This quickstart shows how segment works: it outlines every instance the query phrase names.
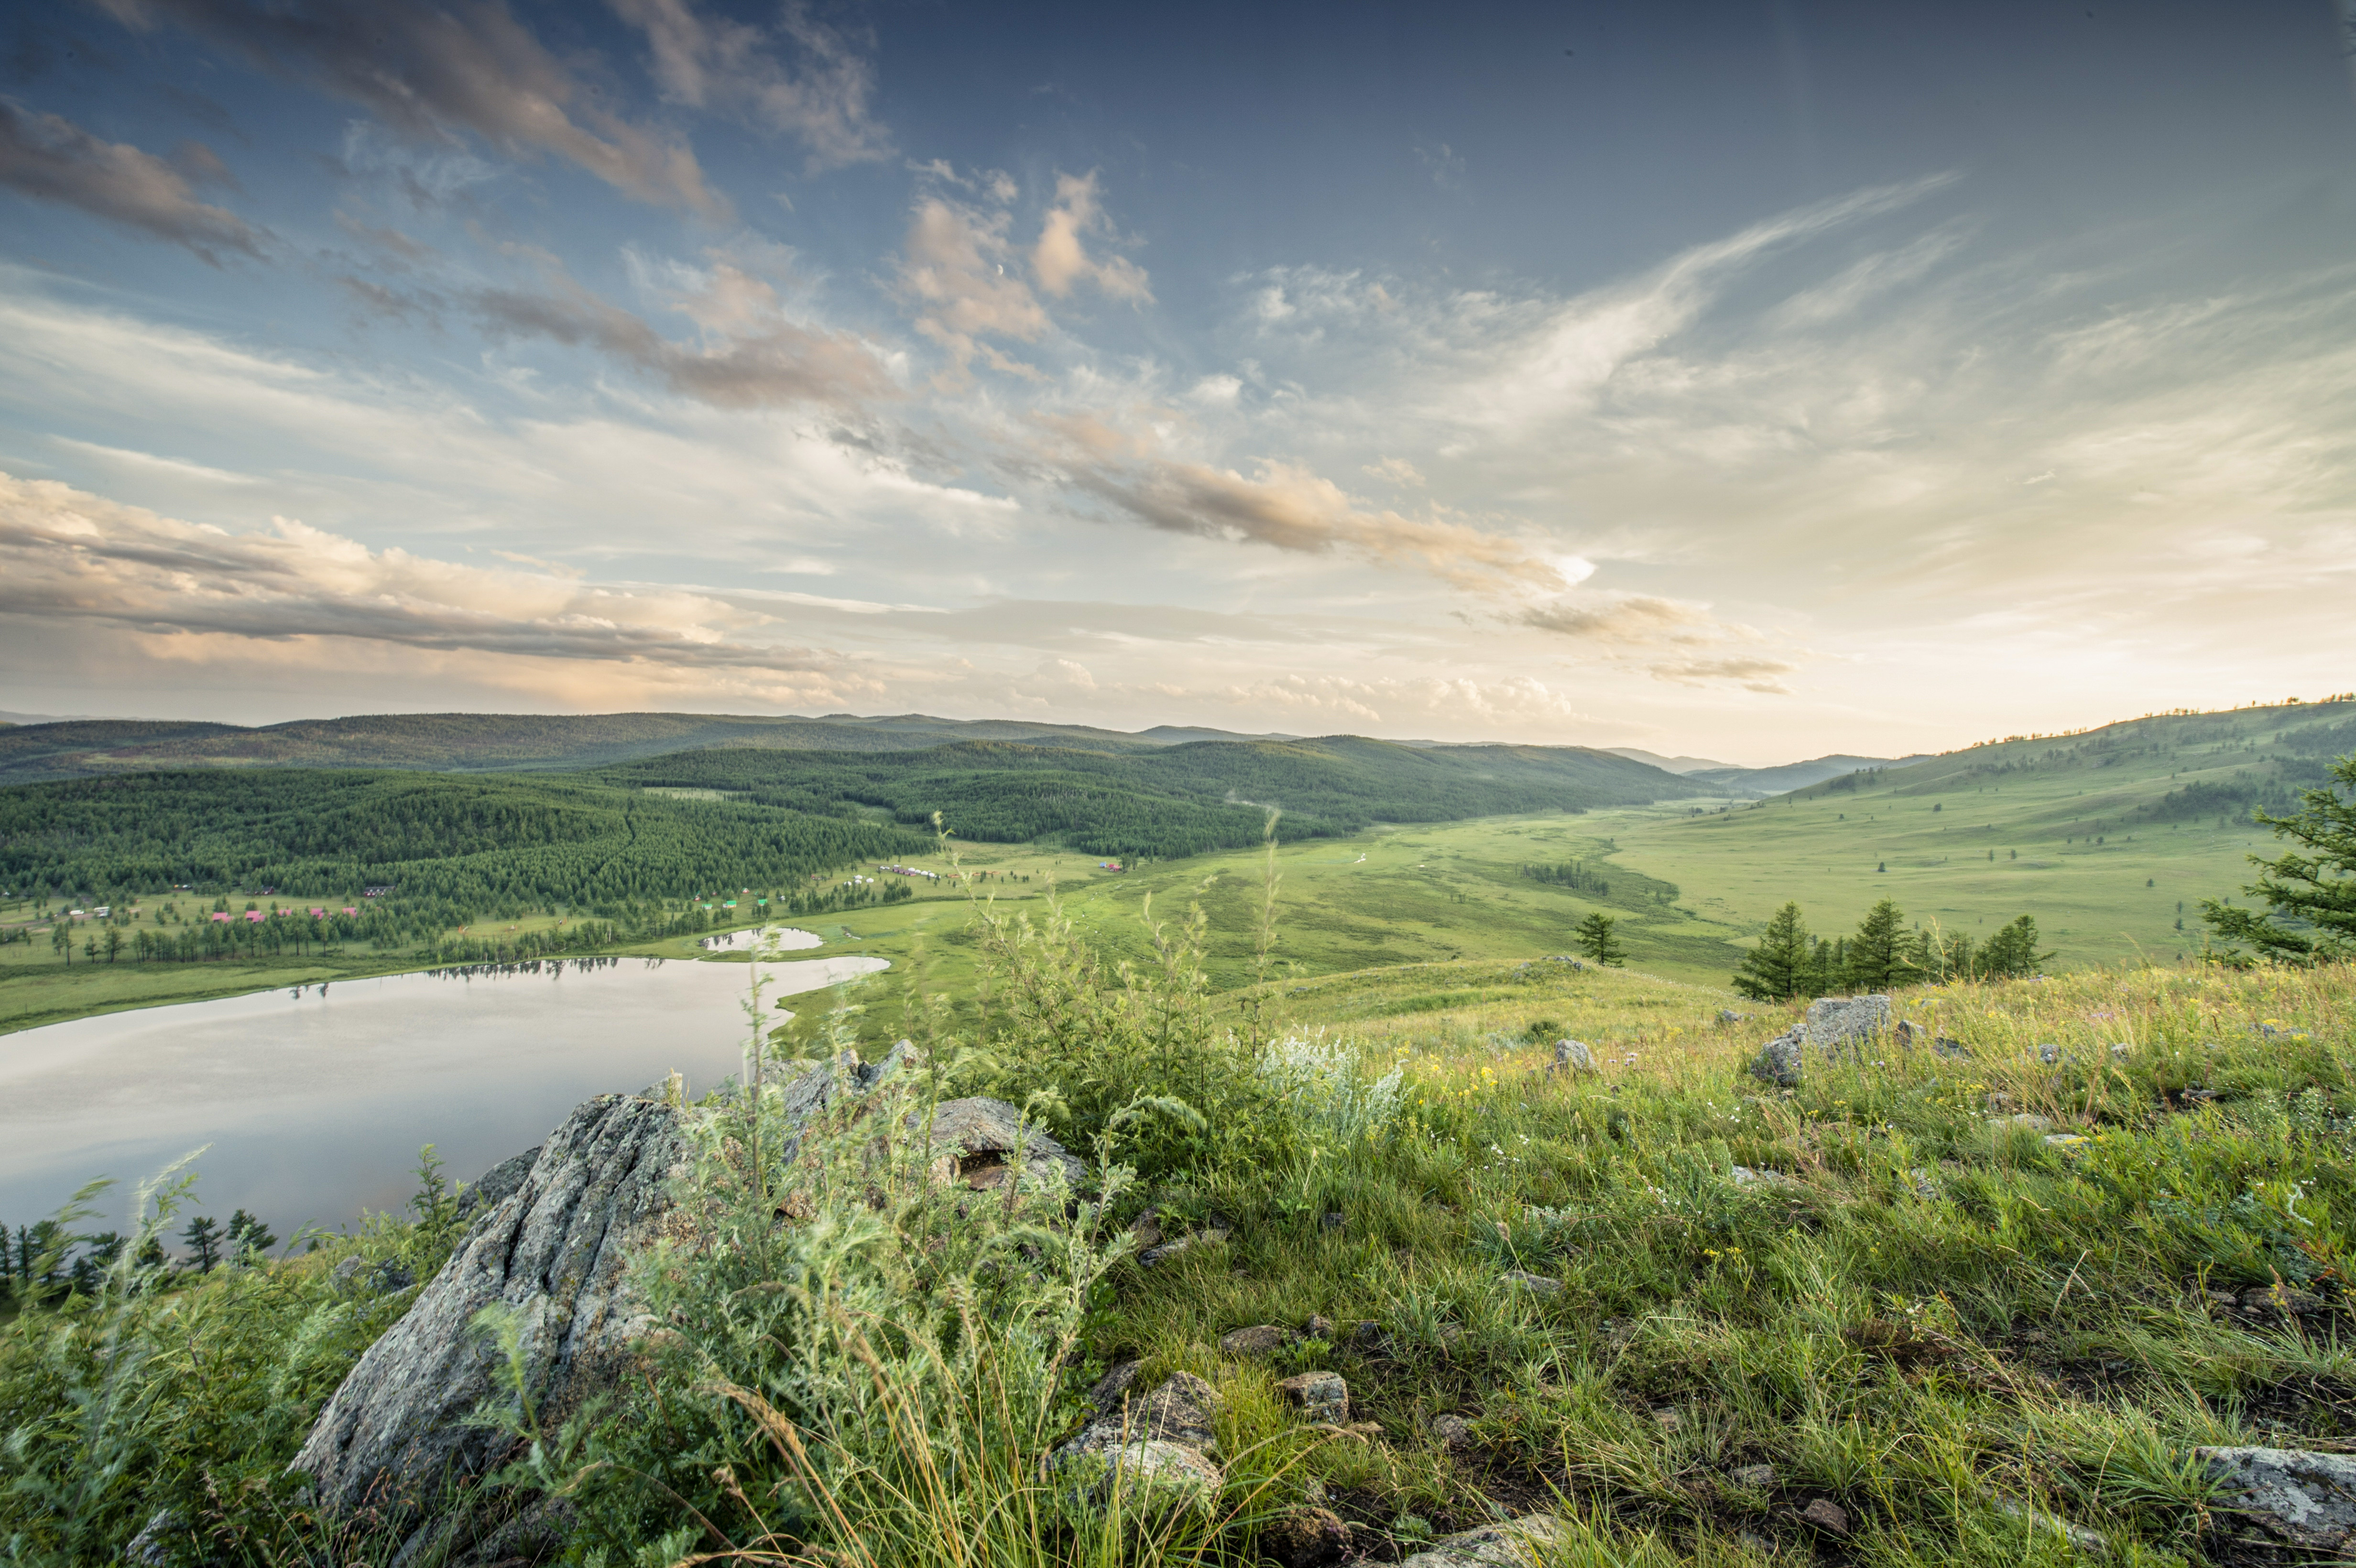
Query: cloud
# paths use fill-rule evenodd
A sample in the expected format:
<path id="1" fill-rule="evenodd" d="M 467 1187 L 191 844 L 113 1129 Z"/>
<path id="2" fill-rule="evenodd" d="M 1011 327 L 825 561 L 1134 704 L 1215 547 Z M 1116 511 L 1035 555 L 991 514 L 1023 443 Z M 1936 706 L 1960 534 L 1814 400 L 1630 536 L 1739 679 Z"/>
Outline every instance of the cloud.
<path id="1" fill-rule="evenodd" d="M 986 211 L 934 195 L 917 202 L 898 264 L 898 287 L 918 305 L 917 330 L 949 351 L 958 374 L 979 354 L 999 369 L 1037 374 L 980 340 L 989 336 L 1027 342 L 1041 337 L 1051 326 L 1047 314 L 1027 284 L 1005 269 L 1012 250 L 1008 236 L 1012 216 L 1004 210 Z"/>
<path id="2" fill-rule="evenodd" d="M 1444 190 L 1454 190 L 1462 187 L 1467 166 L 1465 159 L 1452 151 L 1448 144 L 1440 143 L 1434 150 L 1420 146 L 1414 148 L 1414 155 L 1437 187 Z"/>
<path id="3" fill-rule="evenodd" d="M 1695 687 L 1715 680 L 1734 680 L 1751 691 L 1777 695 L 1790 695 L 1790 688 L 1779 678 L 1797 667 L 1789 663 L 1759 656 L 1742 656 L 1708 659 L 1691 659 L 1665 662 L 1648 667 L 1655 678 Z"/>
<path id="4" fill-rule="evenodd" d="M 1425 476 L 1405 459 L 1395 457 L 1386 457 L 1375 463 L 1364 466 L 1362 472 L 1395 485 L 1423 487 L 1427 483 Z"/>
<path id="5" fill-rule="evenodd" d="M 715 261 L 694 287 L 673 299 L 673 307 L 702 328 L 704 343 L 689 347 L 664 336 L 642 318 L 596 296 L 560 272 L 552 272 L 539 290 L 489 288 L 474 292 L 468 301 L 486 326 L 496 333 L 546 338 L 570 346 L 588 346 L 663 380 L 676 392 L 718 406 L 737 408 L 809 402 L 851 402 L 891 394 L 894 386 L 871 347 L 854 335 L 804 326 L 783 315 L 773 286 L 724 261 Z"/>
<path id="6" fill-rule="evenodd" d="M 107 142 L 57 115 L 27 109 L 0 98 L 0 184 L 36 198 L 59 202 L 184 246 L 209 262 L 219 265 L 219 251 L 226 250 L 261 257 L 262 234 L 229 210 L 196 199 L 188 174 L 134 146 Z M 209 150 L 190 143 L 181 150 L 180 164 L 200 176 L 225 180 L 227 172 Z"/>
<path id="7" fill-rule="evenodd" d="M 1557 601 L 1526 609 L 1517 618 L 1522 624 L 1537 629 L 1599 643 L 1622 645 L 1651 643 L 1708 626 L 1712 623 L 1706 608 L 1651 595 L 1629 594 Z"/>
<path id="8" fill-rule="evenodd" d="M 143 33 L 175 25 L 234 51 L 257 67 L 364 107 L 405 135 L 446 141 L 470 131 L 516 157 L 546 154 L 566 159 L 633 198 L 720 219 L 729 210 L 725 198 L 709 187 L 691 148 L 665 133 L 630 122 L 597 104 L 571 70 L 546 49 L 499 0 L 462 0 L 446 6 L 413 0 L 300 0 L 268 5 L 245 0 L 93 0 L 123 24 Z"/>
<path id="9" fill-rule="evenodd" d="M 1137 304 L 1153 303 L 1145 272 L 1123 257 L 1091 260 L 1082 242 L 1083 234 L 1110 234 L 1110 225 L 1101 209 L 1094 171 L 1083 178 L 1058 174 L 1055 197 L 1031 255 L 1033 272 L 1047 293 L 1059 297 L 1068 295 L 1076 283 L 1087 281 L 1109 296 Z"/>
<path id="10" fill-rule="evenodd" d="M 873 66 L 841 31 L 813 17 L 805 5 L 788 4 L 778 27 L 799 58 L 793 67 L 779 59 L 778 43 L 766 29 L 729 18 L 699 14 L 691 0 L 608 0 L 617 16 L 647 35 L 658 83 L 669 101 L 726 112 L 744 121 L 798 136 L 807 144 L 811 172 L 891 156 L 890 134 L 871 118 L 870 99 L 875 87 Z"/>
<path id="11" fill-rule="evenodd" d="M 1263 459 L 1255 476 L 1162 455 L 1149 441 L 1133 440 L 1085 415 L 1046 421 L 1069 443 L 1045 464 L 1066 484 L 1108 503 L 1131 518 L 1169 532 L 1257 543 L 1303 554 L 1341 549 L 1383 564 L 1415 566 L 1457 586 L 1493 592 L 1560 590 L 1571 585 L 1542 549 L 1525 540 L 1438 517 L 1410 518 L 1390 509 L 1370 510 L 1330 480 L 1293 463 Z"/>
<path id="12" fill-rule="evenodd" d="M 721 670 L 738 669 L 821 675 L 849 685 L 869 685 L 843 656 L 822 650 L 750 640 L 771 618 L 708 595 L 674 589 L 624 589 L 588 583 L 551 572 L 481 569 L 424 558 L 399 549 L 372 551 L 352 539 L 280 517 L 267 529 L 241 533 L 168 518 L 54 483 L 0 475 L 0 613 L 48 622 L 96 622 L 141 633 L 272 643 L 295 638 L 347 640 L 414 649 Z"/>

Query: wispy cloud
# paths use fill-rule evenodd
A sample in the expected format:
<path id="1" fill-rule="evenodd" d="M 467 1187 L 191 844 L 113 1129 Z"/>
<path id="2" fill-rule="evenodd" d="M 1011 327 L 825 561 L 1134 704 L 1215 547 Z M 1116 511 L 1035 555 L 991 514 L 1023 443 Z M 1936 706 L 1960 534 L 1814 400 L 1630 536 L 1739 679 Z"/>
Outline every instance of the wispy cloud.
<path id="1" fill-rule="evenodd" d="M 708 186 L 687 144 L 605 107 L 499 0 L 444 7 L 415 0 L 299 0 L 283 5 L 241 0 L 93 0 L 124 25 L 145 33 L 177 26 L 236 53 L 261 69 L 367 108 L 386 124 L 409 135 L 446 140 L 469 131 L 511 155 L 561 156 L 633 198 L 718 218 L 728 213 L 727 200 Z"/>
<path id="2" fill-rule="evenodd" d="M 193 192 L 191 176 L 226 182 L 227 172 L 216 155 L 198 143 L 183 147 L 178 167 L 138 148 L 101 139 L 60 116 L 36 111 L 0 98 L 0 185 L 33 197 L 64 204 L 183 246 L 216 266 L 220 251 L 232 251 L 259 258 L 262 253 L 262 233 L 229 210 L 200 201 Z"/>
<path id="3" fill-rule="evenodd" d="M 756 125 L 798 136 L 807 144 L 812 172 L 892 156 L 890 134 L 872 118 L 871 102 L 875 85 L 873 67 L 853 39 L 797 2 L 785 6 L 776 32 L 699 9 L 691 0 L 608 0 L 617 16 L 646 34 L 655 77 L 668 101 L 723 112 Z"/>
<path id="4" fill-rule="evenodd" d="M 1042 288 L 1058 298 L 1068 294 L 1077 282 L 1088 282 L 1108 296 L 1139 304 L 1151 304 L 1152 298 L 1145 271 L 1123 256 L 1090 257 L 1085 246 L 1084 236 L 1108 236 L 1112 229 L 1099 201 L 1096 173 L 1085 176 L 1057 176 L 1055 200 L 1047 213 L 1031 256 L 1033 272 Z"/>

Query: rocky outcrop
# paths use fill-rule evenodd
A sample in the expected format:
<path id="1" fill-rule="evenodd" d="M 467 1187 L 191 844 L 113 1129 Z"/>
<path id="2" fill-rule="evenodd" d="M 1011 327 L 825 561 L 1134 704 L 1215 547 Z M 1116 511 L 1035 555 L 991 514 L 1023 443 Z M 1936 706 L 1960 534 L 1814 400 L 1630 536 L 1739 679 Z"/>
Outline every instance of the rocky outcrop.
<path id="1" fill-rule="evenodd" d="M 2356 1544 L 2356 1457 L 2342 1455 L 2250 1446 L 2195 1449 L 2211 1479 L 2220 1485 L 2217 1506 L 2244 1517 L 2275 1541 L 2303 1551 L 2332 1553 L 2336 1561 Z"/>
<path id="2" fill-rule="evenodd" d="M 1797 1028 L 1763 1043 L 1756 1056 L 1744 1070 L 1752 1076 L 1776 1087 L 1797 1088 L 1802 1080 L 1804 1031 Z"/>
<path id="3" fill-rule="evenodd" d="M 486 1307 L 506 1308 L 518 1328 L 527 1392 L 542 1421 L 560 1421 L 586 1398 L 611 1386 L 643 1326 L 625 1275 L 627 1259 L 656 1238 L 671 1209 L 668 1188 L 684 1161 L 680 1111 L 634 1097 L 606 1094 L 584 1103 L 552 1134 L 521 1183 L 484 1215 L 401 1321 L 361 1357 L 316 1422 L 293 1467 L 311 1474 L 322 1510 L 335 1516 L 370 1505 L 396 1530 L 415 1530 L 445 1481 L 480 1475 L 498 1462 L 509 1440 L 466 1420 L 497 1389 L 498 1348 L 474 1325 Z"/>
<path id="4" fill-rule="evenodd" d="M 466 1196 L 478 1200 L 473 1227 L 399 1323 L 364 1353 L 322 1413 L 292 1467 L 312 1477 L 320 1510 L 332 1518 L 372 1507 L 381 1528 L 405 1537 L 405 1552 L 430 1543 L 458 1549 L 479 1520 L 433 1514 L 449 1485 L 481 1477 L 502 1461 L 510 1442 L 503 1433 L 467 1421 L 484 1403 L 502 1398 L 498 1342 L 477 1324 L 486 1307 L 504 1310 L 518 1331 L 523 1392 L 541 1424 L 551 1428 L 614 1384 L 636 1360 L 635 1344 L 652 1327 L 629 1279 L 629 1263 L 664 1238 L 691 1239 L 693 1218 L 675 1204 L 672 1189 L 688 1166 L 687 1122 L 700 1112 L 654 1095 L 604 1095 L 580 1104 L 538 1150 L 496 1167 Z M 956 1101 L 937 1108 L 932 1146 L 953 1164 L 1012 1150 L 1020 1116 L 1001 1101 Z M 881 1063 L 861 1063 L 854 1052 L 801 1073 L 781 1086 L 787 1118 L 798 1127 L 842 1093 L 870 1091 L 916 1054 L 905 1042 Z M 1031 1168 L 1048 1161 L 1076 1177 L 1085 1168 L 1035 1129 L 1025 1141 Z M 352 1288 L 374 1288 L 373 1279 L 355 1269 Z"/>
<path id="5" fill-rule="evenodd" d="M 474 1183 L 462 1189 L 456 1200 L 459 1217 L 469 1220 L 498 1204 L 519 1189 L 531 1171 L 544 1146 L 537 1146 L 496 1165 Z"/>

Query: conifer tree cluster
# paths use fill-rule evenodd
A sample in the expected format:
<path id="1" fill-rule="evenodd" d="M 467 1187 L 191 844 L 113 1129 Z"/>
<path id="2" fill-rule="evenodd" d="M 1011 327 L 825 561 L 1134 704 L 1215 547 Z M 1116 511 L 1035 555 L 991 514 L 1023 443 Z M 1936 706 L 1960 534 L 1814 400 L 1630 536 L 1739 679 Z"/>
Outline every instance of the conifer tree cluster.
<path id="1" fill-rule="evenodd" d="M 2025 913 L 1976 944 L 1968 933 L 1906 928 L 1903 912 L 1892 900 L 1878 901 L 1851 936 L 1826 938 L 1812 934 L 1796 902 L 1787 902 L 1775 915 L 1732 979 L 1736 991 L 1754 1000 L 1779 1001 L 1838 994 L 1883 991 L 1912 982 L 2025 976 L 2035 973 L 2054 953 L 2040 950 L 2035 918 Z"/>

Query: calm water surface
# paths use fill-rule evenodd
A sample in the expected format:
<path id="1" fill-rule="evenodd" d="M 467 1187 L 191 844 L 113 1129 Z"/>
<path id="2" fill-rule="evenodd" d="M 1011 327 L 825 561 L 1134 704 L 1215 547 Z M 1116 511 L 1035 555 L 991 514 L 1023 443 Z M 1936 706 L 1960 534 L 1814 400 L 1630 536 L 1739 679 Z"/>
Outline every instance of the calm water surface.
<path id="1" fill-rule="evenodd" d="M 597 1093 L 635 1092 L 679 1070 L 696 1092 L 737 1071 L 746 1024 L 740 1008 L 749 972 L 746 965 L 629 958 L 383 976 L 108 1015 L 0 1036 L 0 1219 L 16 1225 L 51 1213 L 87 1179 L 117 1177 L 105 1223 L 121 1225 L 131 1189 L 172 1159 L 202 1144 L 197 1211 L 223 1219 L 242 1206 L 287 1236 L 305 1221 L 335 1226 L 406 1201 L 420 1145 L 434 1143 L 452 1176 L 466 1180 L 542 1138 L 579 1102 Z M 881 958 L 844 956 L 762 965 L 774 981 L 770 997 L 812 991 L 888 966 Z"/>

